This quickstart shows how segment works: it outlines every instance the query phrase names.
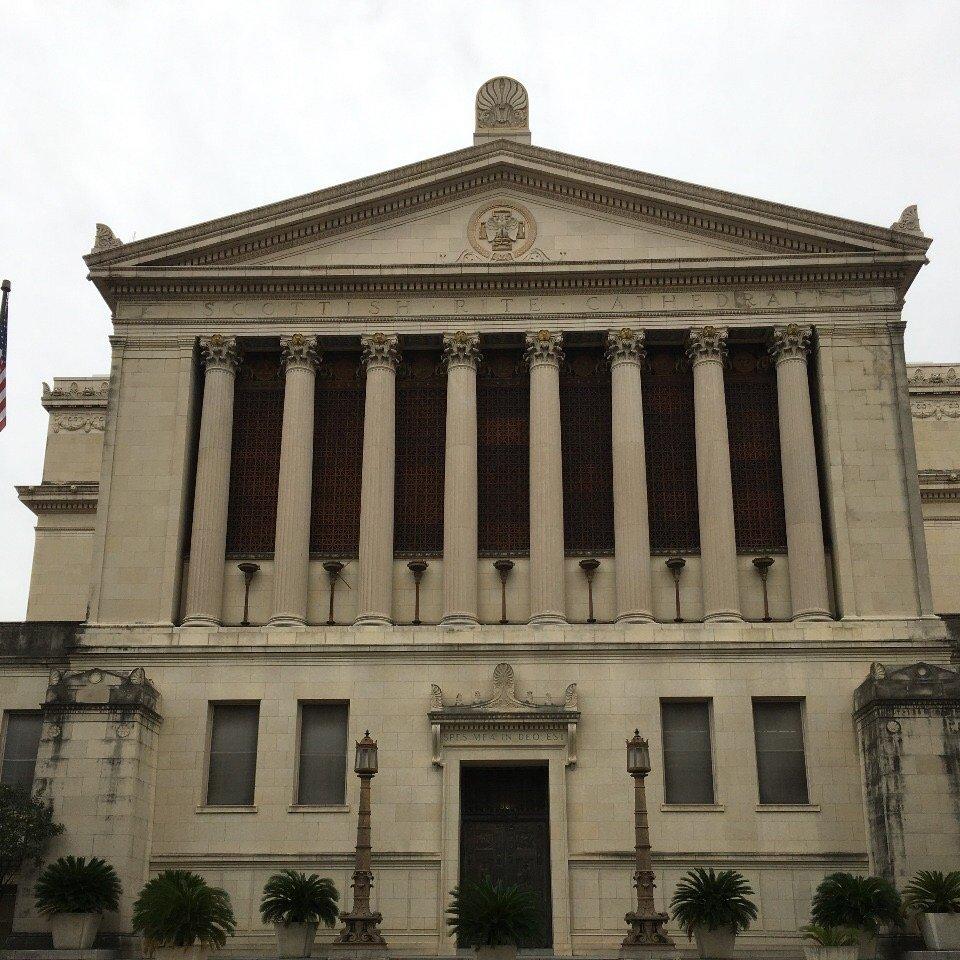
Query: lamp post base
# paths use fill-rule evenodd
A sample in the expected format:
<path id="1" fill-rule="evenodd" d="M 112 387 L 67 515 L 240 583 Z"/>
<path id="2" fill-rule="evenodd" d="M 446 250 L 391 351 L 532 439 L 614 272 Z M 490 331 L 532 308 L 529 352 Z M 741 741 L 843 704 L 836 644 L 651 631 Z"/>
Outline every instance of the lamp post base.
<path id="1" fill-rule="evenodd" d="M 340 919 L 344 924 L 344 928 L 335 941 L 328 946 L 336 951 L 338 957 L 355 951 L 358 956 L 369 956 L 387 952 L 387 944 L 378 927 L 383 918 L 379 912 L 368 911 L 354 912 L 340 914 Z"/>
<path id="2" fill-rule="evenodd" d="M 677 951 L 673 941 L 663 930 L 668 920 L 668 915 L 664 913 L 640 914 L 632 911 L 624 916 L 631 929 L 621 944 L 620 957 L 676 958 Z"/>

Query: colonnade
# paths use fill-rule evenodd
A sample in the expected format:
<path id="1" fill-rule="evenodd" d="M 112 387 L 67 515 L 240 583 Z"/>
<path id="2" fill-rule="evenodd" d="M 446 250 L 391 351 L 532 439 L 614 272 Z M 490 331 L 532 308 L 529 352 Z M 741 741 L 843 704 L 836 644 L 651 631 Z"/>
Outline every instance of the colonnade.
<path id="1" fill-rule="evenodd" d="M 782 469 L 793 620 L 829 619 L 828 596 L 811 403 L 807 375 L 810 328 L 792 324 L 773 328 L 770 350 L 776 361 Z M 687 352 L 693 371 L 704 621 L 741 621 L 730 461 L 723 374 L 728 331 L 708 324 L 688 331 Z M 651 572 L 642 397 L 644 331 L 627 327 L 607 333 L 607 357 L 611 365 L 613 482 L 617 621 L 652 621 Z M 235 374 L 241 358 L 235 338 L 214 335 L 200 339 L 205 374 L 184 624 L 217 625 L 221 618 Z M 478 623 L 478 573 L 477 368 L 481 361 L 479 335 L 462 331 L 443 336 L 447 378 L 443 582 L 443 623 L 466 625 Z M 392 623 L 396 371 L 399 360 L 397 335 L 379 332 L 360 337 L 366 382 L 359 544 L 358 625 Z M 530 623 L 564 622 L 564 540 L 559 369 L 563 358 L 562 333 L 540 330 L 526 335 L 526 357 L 530 372 Z M 317 338 L 298 334 L 281 339 L 285 386 L 276 529 L 272 625 L 294 625 L 306 623 L 315 377 L 321 357 Z"/>

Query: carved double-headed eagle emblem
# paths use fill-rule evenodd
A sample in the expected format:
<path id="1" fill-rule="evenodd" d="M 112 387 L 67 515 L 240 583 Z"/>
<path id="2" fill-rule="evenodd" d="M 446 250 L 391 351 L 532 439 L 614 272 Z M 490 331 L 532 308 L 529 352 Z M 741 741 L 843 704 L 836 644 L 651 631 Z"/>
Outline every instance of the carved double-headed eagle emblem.
<path id="1" fill-rule="evenodd" d="M 530 211 L 520 204 L 511 201 L 487 206 L 475 211 L 468 229 L 468 234 L 471 245 L 484 259 L 506 261 L 519 259 L 530 250 L 536 237 L 536 224 Z"/>

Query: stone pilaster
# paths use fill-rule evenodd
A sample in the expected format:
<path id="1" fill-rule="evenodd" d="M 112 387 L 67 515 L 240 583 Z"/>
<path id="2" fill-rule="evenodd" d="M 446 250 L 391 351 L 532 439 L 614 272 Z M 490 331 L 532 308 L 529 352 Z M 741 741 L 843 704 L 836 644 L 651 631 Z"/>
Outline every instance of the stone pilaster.
<path id="1" fill-rule="evenodd" d="M 811 404 L 807 371 L 807 355 L 811 332 L 809 327 L 791 324 L 775 328 L 771 350 L 776 361 L 779 423 L 784 501 L 793 620 L 830 620 L 821 510 Z"/>
<path id="2" fill-rule="evenodd" d="M 399 359 L 396 336 L 378 333 L 361 337 L 366 382 L 359 548 L 358 612 L 356 623 L 362 625 L 390 624 L 392 620 L 392 589 L 394 510 L 396 369 Z"/>
<path id="3" fill-rule="evenodd" d="M 565 622 L 564 577 L 564 541 L 559 367 L 563 358 L 562 334 L 541 330 L 526 336 L 526 357 L 530 370 L 530 407 L 529 430 L 530 456 L 530 623 Z"/>
<path id="4" fill-rule="evenodd" d="M 297 625 L 306 623 L 308 588 L 309 548 L 316 370 L 319 360 L 316 337 L 297 335 L 280 338 L 285 374 L 284 399 L 275 543 L 273 610 L 270 623 L 276 625 Z"/>
<path id="5" fill-rule="evenodd" d="M 221 620 L 231 456 L 235 378 L 240 356 L 235 338 L 217 334 L 200 339 L 201 358 L 205 368 L 204 388 L 198 449 L 184 625 L 218 625 Z"/>
<path id="6" fill-rule="evenodd" d="M 478 623 L 478 478 L 477 455 L 477 366 L 480 359 L 478 335 L 460 331 L 451 335 L 444 335 L 444 357 L 447 369 L 447 393 L 444 498 L 443 623 L 469 625 Z"/>
<path id="7" fill-rule="evenodd" d="M 732 487 L 723 369 L 726 353 L 727 330 L 706 325 L 690 331 L 687 352 L 693 367 L 698 494 L 704 621 L 734 621 L 742 619 L 740 610 Z"/>
<path id="8" fill-rule="evenodd" d="M 653 619 L 651 611 L 650 549 L 642 396 L 642 365 L 645 358 L 644 332 L 624 328 L 608 333 L 607 357 L 611 366 L 612 410 L 612 452 L 617 608 L 617 620 L 623 622 L 646 622 Z"/>

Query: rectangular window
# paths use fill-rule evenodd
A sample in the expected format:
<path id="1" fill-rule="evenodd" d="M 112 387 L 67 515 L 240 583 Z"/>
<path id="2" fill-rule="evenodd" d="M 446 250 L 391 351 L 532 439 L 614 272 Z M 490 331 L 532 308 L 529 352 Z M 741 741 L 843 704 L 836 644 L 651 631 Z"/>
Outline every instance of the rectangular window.
<path id="1" fill-rule="evenodd" d="M 42 726 L 42 715 L 39 711 L 7 712 L 4 739 L 2 768 L 0 768 L 0 782 L 7 785 L 24 787 L 28 790 L 32 789 L 37 756 Z"/>
<path id="2" fill-rule="evenodd" d="M 253 805 L 255 780 L 259 714 L 259 703 L 240 704 L 214 704 L 212 708 L 212 721 L 207 798 L 207 804 L 213 806 L 232 806 Z"/>
<path id="3" fill-rule="evenodd" d="M 808 804 L 808 796 L 802 728 L 802 706 L 800 701 L 779 701 L 755 700 L 753 706 L 760 804 Z"/>
<path id="4" fill-rule="evenodd" d="M 342 703 L 303 703 L 301 707 L 300 748 L 297 803 L 303 805 L 336 805 L 345 803 L 345 788 L 348 704 Z"/>
<path id="5" fill-rule="evenodd" d="M 666 804 L 714 804 L 709 701 L 661 701 L 661 710 L 664 753 L 664 796 Z"/>

